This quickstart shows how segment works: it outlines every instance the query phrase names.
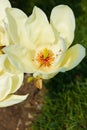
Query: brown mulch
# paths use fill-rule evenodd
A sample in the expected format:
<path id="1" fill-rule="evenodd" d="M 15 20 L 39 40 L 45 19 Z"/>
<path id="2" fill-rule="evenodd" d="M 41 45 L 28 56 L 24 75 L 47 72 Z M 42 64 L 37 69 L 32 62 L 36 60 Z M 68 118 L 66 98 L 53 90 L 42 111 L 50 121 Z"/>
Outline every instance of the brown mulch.
<path id="1" fill-rule="evenodd" d="M 23 102 L 19 104 L 15 105 L 5 108 L 0 108 L 0 130 L 32 130 L 32 124 L 39 115 L 41 112 L 41 111 L 43 104 L 44 101 L 43 100 L 45 89 L 43 86 L 42 90 L 38 91 L 37 90 L 35 86 L 35 82 L 33 80 L 31 83 L 27 83 L 27 81 L 28 75 L 26 75 L 24 80 L 24 84 L 23 85 L 17 93 L 20 94 L 24 94 L 29 93 L 29 95 L 27 99 Z"/>

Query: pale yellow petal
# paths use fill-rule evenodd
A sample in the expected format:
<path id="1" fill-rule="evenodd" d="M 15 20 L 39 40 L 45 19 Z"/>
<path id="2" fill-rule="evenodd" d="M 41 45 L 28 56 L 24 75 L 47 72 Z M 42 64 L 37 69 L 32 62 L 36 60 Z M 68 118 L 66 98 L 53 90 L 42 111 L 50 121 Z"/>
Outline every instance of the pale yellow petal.
<path id="1" fill-rule="evenodd" d="M 29 41 L 25 30 L 25 24 L 27 17 L 27 15 L 23 12 L 20 10 L 16 8 L 7 8 L 6 11 L 8 22 L 8 30 L 10 34 L 12 41 L 13 39 L 14 44 L 23 44 L 24 46 L 28 46 Z"/>
<path id="2" fill-rule="evenodd" d="M 10 92 L 12 83 L 11 78 L 9 75 L 10 74 L 2 74 L 4 75 L 0 75 L 0 101 L 4 99 L 9 93 Z"/>
<path id="3" fill-rule="evenodd" d="M 0 47 L 5 45 L 5 32 L 2 22 L 0 20 Z"/>
<path id="4" fill-rule="evenodd" d="M 5 46 L 9 45 L 9 36 L 6 28 L 6 24 L 2 21 L 4 20 L 0 21 L 0 46 Z"/>
<path id="5" fill-rule="evenodd" d="M 32 15 L 30 16 L 26 22 L 26 28 L 28 35 L 29 39 L 31 40 L 31 44 L 33 44 L 33 43 L 37 45 L 39 44 L 43 44 L 41 45 L 45 44 L 48 45 L 46 44 L 53 43 L 55 40 L 55 38 L 52 28 L 49 23 L 47 18 L 45 14 L 42 10 L 37 7 L 34 7 Z"/>
<path id="6" fill-rule="evenodd" d="M 17 90 L 21 87 L 23 80 L 23 73 L 18 72 L 14 66 L 13 68 L 10 62 L 7 62 L 6 63 L 6 59 L 8 61 L 6 55 L 4 54 L 0 56 L 0 100 L 4 99 L 7 95 L 11 93 L 16 92 L 16 90 Z"/>
<path id="7" fill-rule="evenodd" d="M 19 95 L 21 96 L 17 95 L 11 95 L 7 96 L 4 100 L 0 102 L 0 107 L 6 107 L 11 106 L 15 104 L 17 104 L 25 100 L 26 100 L 27 96 L 28 98 L 28 93 L 27 95 Z"/>
<path id="8" fill-rule="evenodd" d="M 10 0 L 0 0 L 0 20 L 2 20 L 6 17 L 5 10 L 7 7 L 11 7 L 11 5 L 9 1 Z"/>
<path id="9" fill-rule="evenodd" d="M 21 86 L 23 82 L 23 76 L 24 78 L 23 73 L 19 73 L 21 74 L 15 74 L 11 77 L 12 79 L 12 84 L 10 93 L 13 93 L 17 91 Z"/>
<path id="10" fill-rule="evenodd" d="M 13 74 L 20 74 L 20 72 L 16 67 L 12 65 L 8 58 L 6 54 L 1 54 L 0 57 L 0 69 L 2 69 L 6 72 Z"/>
<path id="11" fill-rule="evenodd" d="M 3 50 L 7 55 L 12 64 L 18 69 L 22 72 L 29 73 L 33 73 L 35 71 L 35 67 L 33 63 L 33 57 L 34 53 L 32 49 L 32 51 L 27 49 L 28 48 L 24 48 L 24 46 L 19 46 L 21 45 L 17 46 L 19 45 L 11 45 L 9 46 L 4 48 Z"/>
<path id="12" fill-rule="evenodd" d="M 52 52 L 55 54 L 54 58 L 55 56 L 54 64 L 53 62 L 54 68 L 57 64 L 58 66 L 58 62 L 59 64 L 62 60 L 64 56 L 64 54 L 66 50 L 66 46 L 65 42 L 62 38 L 58 38 L 58 39 L 55 44 L 54 43 L 51 47 Z"/>
<path id="13" fill-rule="evenodd" d="M 69 49 L 68 49 L 66 53 L 63 61 L 60 66 L 65 68 L 66 70 L 67 71 L 72 69 L 78 65 L 82 60 L 85 56 L 85 49 L 82 45 L 78 44 L 77 44 L 73 46 Z"/>
<path id="14" fill-rule="evenodd" d="M 70 7 L 69 7 L 66 5 L 61 5 L 54 7 L 51 14 L 51 18 L 49 19 L 51 19 L 51 23 L 52 25 L 55 29 L 57 34 L 61 36 L 66 41 L 67 49 L 69 47 L 72 42 L 74 38 L 75 23 L 75 18 L 73 12 Z"/>
<path id="15" fill-rule="evenodd" d="M 61 67 L 60 68 L 55 66 L 52 70 L 50 73 L 50 71 L 48 72 L 44 72 L 40 71 L 33 73 L 33 76 L 36 78 L 47 79 L 51 79 L 52 78 L 60 72 L 65 72 L 65 68 Z"/>

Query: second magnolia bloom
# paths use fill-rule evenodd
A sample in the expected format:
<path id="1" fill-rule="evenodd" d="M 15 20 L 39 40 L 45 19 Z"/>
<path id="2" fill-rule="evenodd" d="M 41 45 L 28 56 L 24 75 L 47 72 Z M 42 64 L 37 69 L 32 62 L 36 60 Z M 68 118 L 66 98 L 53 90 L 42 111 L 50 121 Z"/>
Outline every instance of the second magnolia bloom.
<path id="1" fill-rule="evenodd" d="M 44 12 L 40 9 L 36 7 L 34 7 L 32 15 L 28 17 L 21 10 L 14 8 L 7 8 L 6 11 L 8 22 L 8 31 L 14 44 L 7 47 L 2 50 L 8 55 L 8 57 L 13 64 L 21 71 L 27 73 L 33 73 L 34 77 L 39 77 L 44 79 L 48 79 L 53 77 L 54 76 L 59 72 L 64 72 L 74 68 L 74 67 L 78 65 L 85 55 L 85 49 L 82 45 L 78 44 L 75 45 L 69 48 L 69 47 L 73 41 L 74 37 L 75 25 L 75 18 L 72 10 L 66 5 L 59 5 L 52 9 L 50 20 L 50 24 Z"/>

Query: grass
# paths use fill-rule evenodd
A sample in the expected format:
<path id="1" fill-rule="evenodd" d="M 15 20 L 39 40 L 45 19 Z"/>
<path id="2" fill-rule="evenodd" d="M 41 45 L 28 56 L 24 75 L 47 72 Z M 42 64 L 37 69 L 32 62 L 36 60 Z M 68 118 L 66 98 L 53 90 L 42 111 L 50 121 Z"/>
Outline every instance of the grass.
<path id="1" fill-rule="evenodd" d="M 64 76 L 59 75 L 59 77 L 57 76 L 50 81 L 48 83 L 48 93 L 45 98 L 45 104 L 43 108 L 42 114 L 41 115 L 34 124 L 33 129 L 34 130 L 87 130 L 87 125 L 86 127 L 87 121 L 87 86 L 87 78 L 86 81 L 81 82 L 77 80 L 76 82 L 75 80 L 80 77 L 72 77 L 76 79 L 68 82 L 69 75 L 67 74 L 62 75 Z M 52 84 L 55 83 L 54 85 Z"/>
<path id="2" fill-rule="evenodd" d="M 45 83 L 45 85 L 48 91 L 45 97 L 45 101 L 43 109 L 41 114 L 38 118 L 34 123 L 32 127 L 32 130 L 87 130 L 87 55 L 82 62 L 74 69 L 68 72 L 64 73 L 60 73 L 52 79 Z M 12 4 L 15 4 L 15 6 L 20 8 L 29 15 L 30 15 L 31 12 L 34 5 L 38 6 L 39 7 L 45 11 L 49 19 L 50 13 L 51 11 L 54 6 L 61 4 L 66 4 L 70 6 L 73 10 L 75 14 L 76 20 L 76 26 L 75 39 L 73 43 L 74 44 L 78 43 L 84 45 L 87 49 L 87 1 L 85 0 L 43 0 L 45 1 L 39 0 L 27 0 L 27 2 L 23 2 L 26 0 L 19 0 L 18 4 L 16 1 L 12 0 Z"/>

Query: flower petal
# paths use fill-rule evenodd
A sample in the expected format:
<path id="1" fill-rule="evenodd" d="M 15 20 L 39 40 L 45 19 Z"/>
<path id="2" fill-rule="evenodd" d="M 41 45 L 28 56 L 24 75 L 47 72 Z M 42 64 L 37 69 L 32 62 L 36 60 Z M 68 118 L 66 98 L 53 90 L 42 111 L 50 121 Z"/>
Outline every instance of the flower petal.
<path id="1" fill-rule="evenodd" d="M 23 73 L 21 73 L 17 70 L 16 69 L 16 68 L 12 66 L 10 62 L 8 60 L 5 54 L 4 54 L 0 56 L 0 100 L 4 99 L 8 94 L 16 92 L 21 86 L 23 81 Z"/>
<path id="2" fill-rule="evenodd" d="M 63 38 L 64 38 L 64 39 L 66 42 L 67 47 L 69 47 L 72 42 L 74 37 L 75 23 L 75 18 L 72 10 L 66 5 L 61 5 L 54 7 L 51 14 L 51 18 L 49 19 L 51 19 L 51 23 L 59 35 Z"/>
<path id="3" fill-rule="evenodd" d="M 27 38 L 28 38 L 25 30 L 25 24 L 27 17 L 25 13 L 20 10 L 16 8 L 7 8 L 6 11 L 7 16 L 8 20 L 8 30 L 10 34 L 11 38 L 15 44 L 20 44 L 20 43 L 26 46 L 29 42 Z"/>
<path id="4" fill-rule="evenodd" d="M 65 68 L 66 70 L 67 71 L 72 69 L 78 65 L 82 60 L 85 56 L 85 49 L 82 45 L 78 44 L 75 45 L 69 49 L 68 49 L 66 53 L 63 61 L 60 66 Z"/>
<path id="5" fill-rule="evenodd" d="M 21 86 L 23 82 L 23 74 L 21 73 L 16 75 L 15 73 L 12 77 L 12 84 L 10 93 L 13 93 L 17 91 Z"/>
<path id="6" fill-rule="evenodd" d="M 10 0 L 0 0 L 0 20 L 3 20 L 6 16 L 5 11 L 6 7 L 11 7 L 11 5 L 9 1 Z"/>
<path id="7" fill-rule="evenodd" d="M 7 22 L 6 24 L 3 20 L 1 21 L 0 22 L 0 46 L 6 46 L 10 44 L 10 40 L 8 32 L 6 28 L 7 24 Z"/>
<path id="8" fill-rule="evenodd" d="M 34 7 L 32 15 L 30 16 L 26 22 L 26 28 L 28 35 L 28 36 L 31 41 L 31 43 L 38 44 L 46 44 L 53 43 L 55 40 L 55 38 L 52 28 L 49 23 L 47 18 L 45 14 L 42 10 L 37 7 Z"/>
<path id="9" fill-rule="evenodd" d="M 1 54 L 0 57 L 0 68 L 4 70 L 6 72 L 13 74 L 20 74 L 20 71 L 13 66 L 8 59 L 7 55 L 5 54 Z"/>
<path id="10" fill-rule="evenodd" d="M 21 95 L 23 96 L 15 95 L 10 95 L 4 99 L 4 100 L 0 102 L 0 107 L 7 107 L 12 105 L 17 104 L 25 100 L 28 96 L 28 94 L 26 95 Z"/>
<path id="11" fill-rule="evenodd" d="M 35 67 L 32 61 L 33 53 L 34 53 L 32 49 L 32 51 L 27 49 L 28 48 L 24 48 L 24 46 L 19 46 L 21 45 L 17 46 L 19 45 L 11 45 L 9 46 L 4 48 L 3 50 L 7 55 L 12 64 L 18 69 L 22 72 L 29 73 L 33 73 L 35 71 Z"/>
<path id="12" fill-rule="evenodd" d="M 2 74 L 4 75 L 0 75 L 0 100 L 3 100 L 9 93 L 10 92 L 12 83 L 11 78 L 9 74 Z"/>
<path id="13" fill-rule="evenodd" d="M 54 76 L 60 72 L 64 72 L 65 70 L 65 68 L 61 67 L 60 68 L 56 67 L 52 70 L 53 71 L 46 73 L 48 72 L 42 72 L 40 71 L 33 73 L 33 75 L 36 79 L 38 77 L 44 79 L 50 79 L 54 77 Z"/>
<path id="14" fill-rule="evenodd" d="M 61 38 L 59 37 L 55 44 L 54 43 L 52 47 L 51 45 L 51 49 L 55 55 L 55 57 L 54 66 L 58 65 L 59 62 L 61 62 L 64 56 L 64 54 L 66 50 L 66 46 L 65 41 Z"/>

